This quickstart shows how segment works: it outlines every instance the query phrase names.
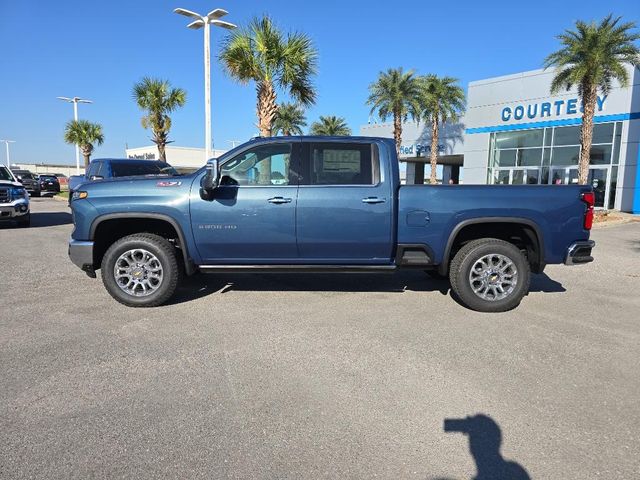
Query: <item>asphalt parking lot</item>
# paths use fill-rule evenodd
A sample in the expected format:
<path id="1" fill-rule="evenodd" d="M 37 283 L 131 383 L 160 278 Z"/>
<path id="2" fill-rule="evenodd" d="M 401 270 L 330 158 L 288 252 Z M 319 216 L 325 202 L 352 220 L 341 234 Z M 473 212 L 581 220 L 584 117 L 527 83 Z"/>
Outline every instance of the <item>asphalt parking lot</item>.
<path id="1" fill-rule="evenodd" d="M 640 222 L 594 230 L 596 263 L 580 267 L 551 266 L 532 281 L 532 290 L 518 309 L 502 315 L 469 312 L 451 299 L 447 284 L 416 271 L 392 275 L 269 275 L 199 276 L 189 280 L 171 305 L 153 309 L 129 309 L 111 300 L 99 280 L 91 280 L 68 261 L 66 242 L 72 228 L 66 203 L 46 198 L 32 200 L 33 225 L 31 229 L 0 228 L 0 478 L 315 478 L 522 479 L 640 479 Z"/>

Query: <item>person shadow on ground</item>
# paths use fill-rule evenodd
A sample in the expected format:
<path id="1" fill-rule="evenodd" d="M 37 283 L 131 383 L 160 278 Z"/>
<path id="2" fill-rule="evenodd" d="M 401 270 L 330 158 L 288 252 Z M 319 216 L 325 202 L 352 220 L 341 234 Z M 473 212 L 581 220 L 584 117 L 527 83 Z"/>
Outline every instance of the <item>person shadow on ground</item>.
<path id="1" fill-rule="evenodd" d="M 461 419 L 444 419 L 444 431 L 463 433 L 469 437 L 469 449 L 476 465 L 477 473 L 473 480 L 532 480 L 526 470 L 516 462 L 505 460 L 500 453 L 502 438 L 501 430 L 498 424 L 488 416 L 479 414 Z"/>

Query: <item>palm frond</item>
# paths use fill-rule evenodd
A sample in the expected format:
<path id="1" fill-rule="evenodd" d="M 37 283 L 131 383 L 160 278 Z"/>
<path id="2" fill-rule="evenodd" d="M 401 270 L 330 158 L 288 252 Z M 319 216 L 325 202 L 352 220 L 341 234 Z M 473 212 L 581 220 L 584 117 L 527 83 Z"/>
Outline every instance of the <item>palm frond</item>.
<path id="1" fill-rule="evenodd" d="M 318 121 L 312 123 L 310 130 L 310 135 L 327 136 L 346 136 L 351 135 L 351 130 L 348 126 L 345 119 L 343 117 L 331 116 L 320 116 Z"/>

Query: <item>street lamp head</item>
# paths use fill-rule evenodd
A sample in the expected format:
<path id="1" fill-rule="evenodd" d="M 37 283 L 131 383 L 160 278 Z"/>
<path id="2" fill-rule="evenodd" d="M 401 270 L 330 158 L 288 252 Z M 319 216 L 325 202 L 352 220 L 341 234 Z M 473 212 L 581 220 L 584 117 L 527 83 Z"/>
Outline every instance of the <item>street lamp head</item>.
<path id="1" fill-rule="evenodd" d="M 174 8 L 174 13 L 193 18 L 202 19 L 202 16 L 192 11 L 186 9 L 180 8 L 176 8 L 175 10 Z"/>
<path id="2" fill-rule="evenodd" d="M 196 30 L 203 27 L 205 24 L 205 22 L 201 19 L 197 19 L 199 20 L 196 20 L 187 25 L 188 28 Z"/>
<path id="3" fill-rule="evenodd" d="M 212 20 L 220 18 L 228 14 L 228 11 L 227 11 L 223 9 L 217 8 L 208 13 L 206 16 L 209 20 Z"/>
<path id="4" fill-rule="evenodd" d="M 216 26 L 224 28 L 230 30 L 236 29 L 237 27 L 236 25 L 229 22 L 224 21 L 220 20 L 211 20 L 210 23 Z"/>
<path id="5" fill-rule="evenodd" d="M 68 97 L 62 97 L 60 96 L 55 98 L 71 103 L 94 103 L 90 100 L 82 99 L 83 98 L 77 97 L 70 98 Z"/>

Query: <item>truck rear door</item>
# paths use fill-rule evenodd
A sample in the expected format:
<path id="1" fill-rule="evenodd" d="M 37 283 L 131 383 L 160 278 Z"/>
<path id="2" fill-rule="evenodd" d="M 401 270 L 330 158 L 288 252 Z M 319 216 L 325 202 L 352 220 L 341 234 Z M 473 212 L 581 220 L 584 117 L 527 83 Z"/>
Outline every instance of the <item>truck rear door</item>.
<path id="1" fill-rule="evenodd" d="M 378 146 L 369 142 L 349 141 L 303 142 L 302 175 L 299 188 L 296 220 L 298 249 L 300 260 L 306 263 L 341 264 L 387 264 L 391 262 L 393 246 L 392 223 L 393 201 L 391 179 L 385 164 L 381 164 Z"/>

